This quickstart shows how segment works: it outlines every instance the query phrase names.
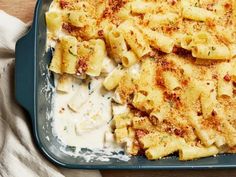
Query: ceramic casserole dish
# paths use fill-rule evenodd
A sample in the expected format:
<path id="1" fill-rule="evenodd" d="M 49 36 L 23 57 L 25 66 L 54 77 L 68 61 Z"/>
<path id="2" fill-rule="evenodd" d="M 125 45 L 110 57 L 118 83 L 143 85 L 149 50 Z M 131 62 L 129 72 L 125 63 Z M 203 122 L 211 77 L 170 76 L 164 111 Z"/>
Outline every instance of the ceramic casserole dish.
<path id="1" fill-rule="evenodd" d="M 47 35 L 46 31 L 45 14 L 49 7 L 51 0 L 39 0 L 36 7 L 34 21 L 31 28 L 28 33 L 17 42 L 16 49 L 16 71 L 15 73 L 16 97 L 21 106 L 25 108 L 29 114 L 30 119 L 32 126 L 34 139 L 36 144 L 41 151 L 48 159 L 54 163 L 67 168 L 90 169 L 197 169 L 220 168 L 231 168 L 236 167 L 236 155 L 230 154 L 217 155 L 216 157 L 210 157 L 197 160 L 181 162 L 174 155 L 165 159 L 153 161 L 149 161 L 144 156 L 131 157 L 129 161 L 123 161 L 111 158 L 109 161 L 105 161 L 95 160 L 87 162 L 83 158 L 71 156 L 61 151 L 61 146 L 56 137 L 53 136 L 51 124 L 52 119 L 51 109 L 52 111 L 53 85 L 53 75 L 49 73 L 48 68 L 52 55 L 50 51 L 46 51 L 46 43 Z M 91 151 L 87 149 L 84 149 L 84 153 Z M 48 85 L 50 82 L 52 86 Z"/>

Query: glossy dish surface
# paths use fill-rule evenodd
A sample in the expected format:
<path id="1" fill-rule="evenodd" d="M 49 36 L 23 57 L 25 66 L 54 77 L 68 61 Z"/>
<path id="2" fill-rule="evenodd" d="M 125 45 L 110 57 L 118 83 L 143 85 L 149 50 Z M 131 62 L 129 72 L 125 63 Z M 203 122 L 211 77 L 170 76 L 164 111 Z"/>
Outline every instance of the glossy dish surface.
<path id="1" fill-rule="evenodd" d="M 57 164 L 70 168 L 101 169 L 164 169 L 197 168 L 214 168 L 235 167 L 236 155 L 218 155 L 220 156 L 206 158 L 195 161 L 179 162 L 176 156 L 172 156 L 168 158 L 157 161 L 149 161 L 141 156 L 137 157 L 133 157 L 127 162 L 125 162 L 113 159 L 107 162 L 96 160 L 92 162 L 87 162 L 79 158 L 72 157 L 63 153 L 60 149 L 61 145 L 52 134 L 50 123 L 46 118 L 51 116 L 47 114 L 48 110 L 51 110 L 51 104 L 53 87 L 45 87 L 48 83 L 47 77 L 45 73 L 47 73 L 47 67 L 51 60 L 51 52 L 49 51 L 45 53 L 46 43 L 46 28 L 44 15 L 51 3 L 47 1 L 38 1 L 37 7 L 36 7 L 34 23 L 29 33 L 18 42 L 16 49 L 17 50 L 16 57 L 17 57 L 16 64 L 16 96 L 18 101 L 29 113 L 31 118 L 35 140 L 39 147 L 50 160 Z M 53 84 L 53 78 L 51 75 L 50 80 L 51 84 Z M 24 51 L 28 48 L 28 52 Z M 84 151 L 89 151 L 85 149 Z M 48 140 L 49 137 L 50 143 Z"/>

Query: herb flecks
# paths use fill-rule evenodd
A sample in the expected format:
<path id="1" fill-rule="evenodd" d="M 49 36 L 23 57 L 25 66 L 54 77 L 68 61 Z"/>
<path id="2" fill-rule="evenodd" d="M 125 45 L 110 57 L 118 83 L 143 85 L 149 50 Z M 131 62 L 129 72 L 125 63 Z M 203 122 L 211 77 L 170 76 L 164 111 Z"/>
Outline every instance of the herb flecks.
<path id="1" fill-rule="evenodd" d="M 71 51 L 71 47 L 68 51 L 69 51 L 69 53 L 75 57 L 77 57 L 77 54 L 75 54 Z"/>
<path id="2" fill-rule="evenodd" d="M 91 81 L 90 83 L 89 81 L 88 86 L 89 92 L 91 89 Z"/>

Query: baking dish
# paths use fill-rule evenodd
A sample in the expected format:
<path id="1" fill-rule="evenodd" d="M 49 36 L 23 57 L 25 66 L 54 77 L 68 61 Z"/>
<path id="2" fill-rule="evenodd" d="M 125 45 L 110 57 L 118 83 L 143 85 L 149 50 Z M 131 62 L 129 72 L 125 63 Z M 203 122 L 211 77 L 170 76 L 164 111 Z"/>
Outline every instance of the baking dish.
<path id="1" fill-rule="evenodd" d="M 17 42 L 16 49 L 16 70 L 15 74 L 16 96 L 17 100 L 28 112 L 32 124 L 34 139 L 38 147 L 47 158 L 54 163 L 68 168 L 91 169 L 192 169 L 215 168 L 231 168 L 236 167 L 236 155 L 229 155 L 225 154 L 214 157 L 210 157 L 192 161 L 181 162 L 175 155 L 162 160 L 150 161 L 142 156 L 131 157 L 130 161 L 123 161 L 111 158 L 109 161 L 94 160 L 88 162 L 82 158 L 71 156 L 61 151 L 62 145 L 58 142 L 57 138 L 53 136 L 51 124 L 52 118 L 51 120 L 52 114 L 50 114 L 52 108 L 53 90 L 53 75 L 49 73 L 47 67 L 52 57 L 51 52 L 46 50 L 46 26 L 44 14 L 48 9 L 51 2 L 50 0 L 39 0 L 37 3 L 35 12 L 34 21 L 31 28 L 28 33 Z M 84 148 L 83 153 L 91 152 L 90 150 Z M 73 147 L 69 150 L 73 151 Z"/>

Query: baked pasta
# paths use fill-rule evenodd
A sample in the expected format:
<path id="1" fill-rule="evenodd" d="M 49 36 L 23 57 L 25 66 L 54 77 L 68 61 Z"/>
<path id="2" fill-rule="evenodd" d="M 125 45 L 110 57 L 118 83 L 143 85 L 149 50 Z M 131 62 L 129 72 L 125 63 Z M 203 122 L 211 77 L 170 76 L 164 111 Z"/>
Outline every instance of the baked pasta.
<path id="1" fill-rule="evenodd" d="M 80 81 L 85 82 L 89 79 L 97 79 L 101 81 L 101 95 L 111 94 L 110 102 L 105 109 L 112 109 L 110 117 L 111 121 L 105 121 L 111 134 L 104 136 L 114 140 L 117 144 L 123 147 L 128 154 L 133 155 L 145 154 L 149 160 L 159 159 L 177 152 L 180 160 L 189 160 L 216 155 L 220 153 L 236 153 L 236 147 L 236 14 L 236 0 L 165 0 L 161 1 L 147 0 L 54 0 L 50 9 L 46 14 L 46 20 L 48 28 L 48 40 L 53 41 L 55 50 L 49 69 L 58 75 L 57 90 L 66 94 L 70 92 L 70 83 Z M 78 134 L 98 128 L 104 122 L 104 118 L 98 110 L 96 115 L 76 126 L 76 130 Z M 69 109 L 74 112 L 79 112 L 91 94 L 79 91 L 67 103 Z M 91 124 L 92 128 L 85 129 Z"/>

